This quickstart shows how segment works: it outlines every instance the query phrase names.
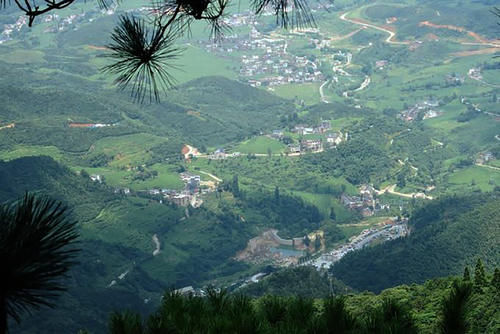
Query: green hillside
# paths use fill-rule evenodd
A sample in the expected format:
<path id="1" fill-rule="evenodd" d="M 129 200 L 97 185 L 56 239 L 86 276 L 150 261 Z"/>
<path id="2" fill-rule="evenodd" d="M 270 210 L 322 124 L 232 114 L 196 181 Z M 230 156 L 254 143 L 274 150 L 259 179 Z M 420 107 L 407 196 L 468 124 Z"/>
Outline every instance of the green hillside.
<path id="1" fill-rule="evenodd" d="M 380 291 L 391 286 L 402 284 L 420 283 L 430 278 L 438 277 L 460 273 L 465 266 L 473 264 L 477 258 L 483 258 L 487 267 L 492 268 L 499 265 L 500 251 L 498 247 L 498 231 L 500 212 L 500 199 L 498 189 L 496 192 L 444 198 L 431 203 L 424 206 L 413 214 L 410 220 L 411 234 L 407 237 L 348 254 L 332 268 L 333 275 L 355 289 L 362 290 Z"/>

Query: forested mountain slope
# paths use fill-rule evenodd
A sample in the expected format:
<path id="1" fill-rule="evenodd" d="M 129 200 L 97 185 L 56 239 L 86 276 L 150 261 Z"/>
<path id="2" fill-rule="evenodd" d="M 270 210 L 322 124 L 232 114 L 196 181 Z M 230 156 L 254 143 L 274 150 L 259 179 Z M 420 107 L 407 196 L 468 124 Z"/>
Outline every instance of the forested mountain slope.
<path id="1" fill-rule="evenodd" d="M 163 205 L 138 197 L 127 198 L 113 193 L 113 189 L 98 183 L 91 182 L 88 176 L 77 175 L 48 157 L 28 157 L 0 163 L 0 202 L 15 200 L 27 190 L 41 193 L 62 201 L 70 207 L 74 218 L 80 222 L 80 245 L 82 252 L 79 258 L 80 263 L 72 269 L 67 284 L 69 291 L 59 300 L 57 309 L 40 311 L 32 320 L 24 322 L 19 332 L 26 333 L 33 325 L 37 333 L 50 332 L 75 332 L 80 327 L 101 328 L 106 324 L 108 313 L 115 309 L 130 308 L 147 310 L 152 305 L 156 305 L 163 291 L 171 286 L 183 286 L 221 275 L 221 270 L 227 275 L 246 267 L 242 264 L 229 265 L 231 257 L 244 246 L 251 234 L 241 226 L 233 226 L 234 233 L 226 234 L 227 224 L 234 222 L 223 214 L 218 216 L 206 210 L 199 210 L 186 217 L 184 210 L 173 206 Z M 154 256 L 155 244 L 152 239 L 155 234 L 161 245 L 160 253 Z M 75 313 L 74 309 L 82 309 L 86 312 Z M 214 248 L 212 242 L 221 245 Z M 201 241 L 200 235 L 206 239 Z"/>
<path id="2" fill-rule="evenodd" d="M 492 268 L 499 265 L 500 259 L 499 239 L 500 213 L 500 193 L 498 191 L 491 193 L 477 193 L 468 195 L 445 198 L 429 203 L 413 214 L 409 223 L 412 230 L 410 236 L 356 252 L 350 253 L 335 265 L 332 270 L 333 275 L 355 289 L 377 291 L 400 284 L 419 283 L 431 278 L 444 276 L 461 272 L 465 266 L 474 263 L 477 258 L 483 258 L 487 267 Z"/>
<path id="3" fill-rule="evenodd" d="M 80 222 L 80 246 L 82 250 L 78 265 L 73 268 L 67 283 L 69 290 L 59 301 L 56 310 L 42 310 L 15 332 L 34 332 L 41 333 L 73 331 L 83 327 L 102 330 L 106 323 L 108 314 L 113 310 L 128 308 L 147 311 L 158 304 L 162 293 L 170 287 L 180 288 L 189 285 L 199 286 L 223 280 L 236 280 L 248 270 L 257 270 L 248 264 L 235 261 L 234 256 L 246 247 L 247 241 L 258 233 L 259 229 L 275 227 L 292 236 L 299 235 L 305 229 L 319 226 L 323 217 L 314 206 L 308 205 L 301 200 L 284 194 L 276 201 L 272 193 L 262 192 L 250 195 L 240 191 L 237 198 L 229 191 L 223 192 L 222 197 L 215 206 L 187 209 L 150 200 L 147 196 L 138 194 L 126 196 L 116 193 L 112 187 L 91 181 L 85 173 L 79 175 L 56 162 L 52 158 L 43 156 L 22 158 L 5 162 L 0 160 L 0 203 L 17 199 L 26 191 L 37 192 L 62 201 L 70 207 L 73 217 Z M 75 308 L 87 310 L 75 315 Z M 160 244 L 155 246 L 154 235 Z"/>

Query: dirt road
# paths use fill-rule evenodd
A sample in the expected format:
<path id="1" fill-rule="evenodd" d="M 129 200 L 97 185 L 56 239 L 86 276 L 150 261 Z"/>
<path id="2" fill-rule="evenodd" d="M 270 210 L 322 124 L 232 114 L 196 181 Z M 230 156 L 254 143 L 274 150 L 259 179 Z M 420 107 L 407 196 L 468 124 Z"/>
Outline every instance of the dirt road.
<path id="1" fill-rule="evenodd" d="M 321 97 L 321 101 L 324 103 L 329 103 L 329 101 L 327 101 L 325 96 L 324 95 L 323 89 L 325 85 L 327 85 L 329 82 L 329 80 L 325 81 L 319 88 L 319 92 Z"/>
<path id="2" fill-rule="evenodd" d="M 408 45 L 411 43 L 407 41 L 394 41 L 395 35 L 397 34 L 392 31 L 385 28 L 368 23 L 365 23 L 358 20 L 352 19 L 350 19 L 346 17 L 349 13 L 348 11 L 340 16 L 341 20 L 355 24 L 374 29 L 387 33 L 389 36 L 385 41 L 386 43 L 398 45 Z"/>
<path id="3" fill-rule="evenodd" d="M 425 22 L 420 22 L 419 26 L 427 26 L 439 29 L 448 29 L 452 30 L 466 33 L 470 36 L 476 40 L 476 42 L 464 42 L 460 43 L 461 45 L 478 46 L 484 46 L 496 48 L 500 48 L 500 42 L 487 40 L 476 33 L 467 30 L 463 28 L 449 25 L 437 25 L 432 23 L 428 21 L 423 21 Z M 341 20 L 366 27 L 378 30 L 387 33 L 389 35 L 385 41 L 386 43 L 398 45 L 408 45 L 411 43 L 407 41 L 395 41 L 396 33 L 386 28 L 362 21 L 358 19 L 350 19 L 346 17 L 350 12 L 346 12 L 340 16 Z"/>
<path id="4" fill-rule="evenodd" d="M 427 195 L 423 193 L 413 193 L 407 194 L 395 191 L 395 189 L 397 185 L 395 183 L 394 185 L 390 185 L 380 190 L 375 190 L 375 191 L 378 195 L 382 195 L 383 194 L 388 193 L 402 197 L 409 198 L 421 198 L 429 200 L 433 200 L 433 197 Z"/>
<path id="5" fill-rule="evenodd" d="M 199 171 L 199 172 L 208 176 L 212 178 L 218 182 L 222 182 L 223 180 L 216 176 L 210 173 L 203 171 Z"/>
<path id="6" fill-rule="evenodd" d="M 495 170 L 500 171 L 500 168 L 498 167 L 491 166 L 482 164 L 476 163 L 476 166 L 483 167 L 483 168 L 487 168 Z"/>

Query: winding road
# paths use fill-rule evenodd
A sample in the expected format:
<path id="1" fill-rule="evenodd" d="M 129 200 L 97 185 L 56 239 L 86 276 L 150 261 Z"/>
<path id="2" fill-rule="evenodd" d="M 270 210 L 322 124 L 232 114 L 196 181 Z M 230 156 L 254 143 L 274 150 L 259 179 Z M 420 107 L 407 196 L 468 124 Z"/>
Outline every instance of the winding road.
<path id="1" fill-rule="evenodd" d="M 388 29 L 372 24 L 359 21 L 360 20 L 346 18 L 349 12 L 347 12 L 339 16 L 341 20 L 366 27 L 374 29 L 390 34 L 385 41 L 387 43 L 397 45 L 408 45 L 411 43 L 408 41 L 395 41 L 396 33 Z M 461 42 L 460 45 L 477 46 L 484 46 L 496 48 L 500 48 L 500 44 L 490 41 L 479 40 L 478 42 Z M 464 29 L 459 31 L 465 32 L 474 37 L 476 34 Z M 425 24 L 427 25 L 434 26 L 429 23 Z M 436 27 L 441 27 L 440 25 Z"/>
<path id="2" fill-rule="evenodd" d="M 382 27 L 377 26 L 372 24 L 366 23 L 361 22 L 356 20 L 350 19 L 346 17 L 349 13 L 348 11 L 340 16 L 340 19 L 344 21 L 359 25 L 370 28 L 378 30 L 386 33 L 390 35 L 389 36 L 385 41 L 386 43 L 398 45 L 409 45 L 410 43 L 411 42 L 404 41 L 402 42 L 393 40 L 397 34 L 392 31 Z"/>

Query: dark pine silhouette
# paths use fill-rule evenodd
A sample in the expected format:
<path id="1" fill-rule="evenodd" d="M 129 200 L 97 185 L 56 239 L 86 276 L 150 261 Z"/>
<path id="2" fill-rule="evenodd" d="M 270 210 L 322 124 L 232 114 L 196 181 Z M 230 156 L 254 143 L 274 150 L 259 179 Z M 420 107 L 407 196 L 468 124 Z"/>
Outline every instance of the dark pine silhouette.
<path id="1" fill-rule="evenodd" d="M 74 263 L 74 258 L 78 250 L 73 246 L 77 238 L 76 222 L 70 220 L 67 208 L 62 204 L 47 198 L 26 194 L 21 200 L 12 204 L 5 204 L 0 206 L 0 261 L 2 268 L 0 291 L 0 334 L 7 333 L 9 317 L 19 323 L 23 313 L 28 313 L 43 306 L 53 307 L 53 301 L 64 288 L 60 280 Z"/>

